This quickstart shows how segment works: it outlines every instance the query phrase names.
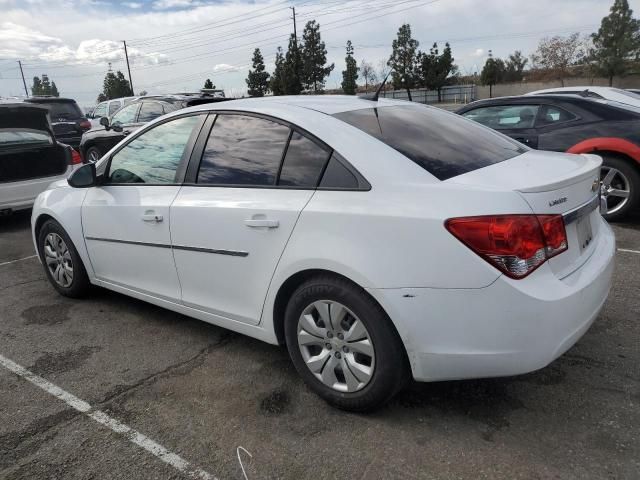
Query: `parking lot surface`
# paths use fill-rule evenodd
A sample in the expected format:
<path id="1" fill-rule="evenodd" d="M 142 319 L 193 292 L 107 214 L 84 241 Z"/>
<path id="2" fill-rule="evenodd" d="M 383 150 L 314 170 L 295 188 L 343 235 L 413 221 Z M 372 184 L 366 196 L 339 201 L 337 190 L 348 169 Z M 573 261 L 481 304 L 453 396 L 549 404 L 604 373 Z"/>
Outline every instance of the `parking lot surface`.
<path id="1" fill-rule="evenodd" d="M 205 477 L 224 479 L 246 478 L 319 479 L 328 478 L 442 479 L 461 478 L 516 479 L 640 479 L 640 252 L 640 218 L 614 226 L 618 242 L 614 288 L 600 317 L 578 344 L 549 366 L 531 374 L 510 378 L 411 385 L 387 406 L 370 415 L 349 414 L 329 407 L 305 387 L 290 362 L 286 350 L 98 288 L 89 299 L 76 301 L 60 297 L 48 283 L 32 248 L 28 212 L 0 219 L 0 355 L 86 403 L 165 449 L 143 448 L 138 436 L 117 432 L 7 368 L 0 367 L 0 479 L 132 479 Z M 178 458 L 191 466 L 180 469 Z"/>

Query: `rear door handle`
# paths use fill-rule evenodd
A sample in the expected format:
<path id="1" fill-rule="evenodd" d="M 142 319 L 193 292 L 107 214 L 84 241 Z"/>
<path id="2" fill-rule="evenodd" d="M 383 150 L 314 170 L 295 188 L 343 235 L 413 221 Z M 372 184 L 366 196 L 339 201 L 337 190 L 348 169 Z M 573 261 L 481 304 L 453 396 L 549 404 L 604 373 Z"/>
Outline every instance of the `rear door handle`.
<path id="1" fill-rule="evenodd" d="M 162 215 L 158 215 L 154 213 L 146 213 L 142 215 L 142 220 L 145 222 L 152 222 L 159 223 L 163 221 L 163 217 Z"/>
<path id="2" fill-rule="evenodd" d="M 279 228 L 279 220 L 259 219 L 249 219 L 245 221 L 245 225 L 252 228 Z"/>

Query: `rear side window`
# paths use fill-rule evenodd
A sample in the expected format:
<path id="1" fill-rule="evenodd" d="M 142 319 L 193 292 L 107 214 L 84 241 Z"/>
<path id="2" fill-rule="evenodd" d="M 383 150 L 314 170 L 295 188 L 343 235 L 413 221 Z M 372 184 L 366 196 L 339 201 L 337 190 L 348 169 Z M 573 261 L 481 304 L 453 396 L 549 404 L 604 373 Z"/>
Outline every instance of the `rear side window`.
<path id="1" fill-rule="evenodd" d="M 116 112 L 116 114 L 112 117 L 111 122 L 113 124 L 118 123 L 123 124 L 127 124 L 135 122 L 135 118 L 139 105 L 137 104 L 132 104 L 127 106 Z"/>
<path id="2" fill-rule="evenodd" d="M 341 190 L 351 190 L 366 189 L 361 186 L 356 175 L 349 170 L 343 163 L 338 160 L 337 155 L 334 153 L 331 158 L 324 173 L 323 177 L 319 186 L 320 189 Z"/>
<path id="3" fill-rule="evenodd" d="M 97 118 L 107 116 L 107 104 L 105 103 L 100 103 L 95 109 L 93 113 L 93 116 Z"/>
<path id="4" fill-rule="evenodd" d="M 378 139 L 401 153 L 439 179 L 443 180 L 501 162 L 525 152 L 527 148 L 510 139 L 482 126 L 435 108 L 408 105 L 406 106 L 390 106 L 358 110 L 339 113 L 334 116 Z"/>
<path id="5" fill-rule="evenodd" d="M 121 107 L 121 105 L 120 101 L 114 101 L 109 103 L 109 111 L 108 115 L 111 116 Z"/>
<path id="6" fill-rule="evenodd" d="M 280 124 L 265 119 L 242 115 L 222 114 L 217 117 L 205 147 L 197 178 L 197 184 L 228 185 L 247 185 L 260 186 L 275 185 L 282 157 L 289 135 L 289 128 Z"/>
<path id="7" fill-rule="evenodd" d="M 155 102 L 143 102 L 139 112 L 138 121 L 141 123 L 150 121 L 164 114 L 165 113 L 162 104 Z"/>
<path id="8" fill-rule="evenodd" d="M 545 126 L 552 125 L 572 120 L 576 118 L 574 115 L 565 110 L 555 106 L 543 105 L 541 108 L 539 116 L 535 126 Z"/>
<path id="9" fill-rule="evenodd" d="M 299 133 L 294 131 L 291 136 L 280 175 L 278 185 L 305 188 L 315 188 L 317 185 L 323 170 L 327 162 L 330 152 L 306 137 Z"/>
<path id="10" fill-rule="evenodd" d="M 481 107 L 470 111 L 463 114 L 463 116 L 489 127 L 497 130 L 510 129 L 524 129 L 533 128 L 538 111 L 540 107 L 536 105 L 502 105 L 498 106 Z"/>

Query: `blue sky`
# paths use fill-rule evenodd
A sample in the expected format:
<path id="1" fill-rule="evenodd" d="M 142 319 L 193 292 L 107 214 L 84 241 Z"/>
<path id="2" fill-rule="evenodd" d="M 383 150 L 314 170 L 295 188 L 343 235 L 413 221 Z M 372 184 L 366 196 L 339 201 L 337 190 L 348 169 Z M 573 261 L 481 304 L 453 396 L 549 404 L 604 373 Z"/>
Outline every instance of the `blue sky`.
<path id="1" fill-rule="evenodd" d="M 333 88 L 339 85 L 344 64 L 344 46 L 347 40 L 353 41 L 357 62 L 366 59 L 376 67 L 389 56 L 398 27 L 404 22 L 411 23 L 414 36 L 427 51 L 434 41 L 451 43 L 454 56 L 463 73 L 473 73 L 483 66 L 490 48 L 497 56 L 505 56 L 518 48 L 529 55 L 542 37 L 556 34 L 565 35 L 575 31 L 587 34 L 596 30 L 602 17 L 607 14 L 613 0 L 538 0 L 534 2 L 511 0 L 260 0 L 251 1 L 171 0 L 131 0 L 121 1 L 89 0 L 0 0 L 0 97 L 25 94 L 16 60 L 23 61 L 28 85 L 34 75 L 49 74 L 63 95 L 75 98 L 83 105 L 93 105 L 110 62 L 112 69 L 126 71 L 121 39 L 127 41 L 135 90 L 156 93 L 197 90 L 208 77 L 231 95 L 242 95 L 246 89 L 245 79 L 254 47 L 260 47 L 270 71 L 277 45 L 286 46 L 292 26 L 290 5 L 296 7 L 299 35 L 307 20 L 316 19 L 321 25 L 321 32 L 328 49 L 328 60 L 336 65 L 326 87 Z M 630 0 L 630 6 L 640 13 L 640 0 Z"/>

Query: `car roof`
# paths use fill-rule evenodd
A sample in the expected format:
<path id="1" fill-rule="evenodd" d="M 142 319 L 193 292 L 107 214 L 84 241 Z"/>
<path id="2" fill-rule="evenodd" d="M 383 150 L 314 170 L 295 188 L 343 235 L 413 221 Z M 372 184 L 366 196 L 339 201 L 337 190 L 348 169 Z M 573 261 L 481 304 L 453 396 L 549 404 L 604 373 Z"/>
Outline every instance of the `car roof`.
<path id="1" fill-rule="evenodd" d="M 229 108 L 241 110 L 245 106 L 252 109 L 258 108 L 262 106 L 267 107 L 271 106 L 282 108 L 283 106 L 298 107 L 316 111 L 331 115 L 343 112 L 362 109 L 398 105 L 411 105 L 412 102 L 382 98 L 377 101 L 368 100 L 364 98 L 360 97 L 345 95 L 300 95 L 298 96 L 275 96 L 255 98 L 249 98 L 233 100 L 225 102 L 220 106 L 215 107 L 220 109 Z M 189 108 L 191 110 L 208 110 L 212 108 L 212 103 L 201 105 Z"/>
<path id="2" fill-rule="evenodd" d="M 24 100 L 25 102 L 32 103 L 76 103 L 75 99 L 57 97 L 41 96 L 37 96 L 35 97 L 30 97 Z"/>

